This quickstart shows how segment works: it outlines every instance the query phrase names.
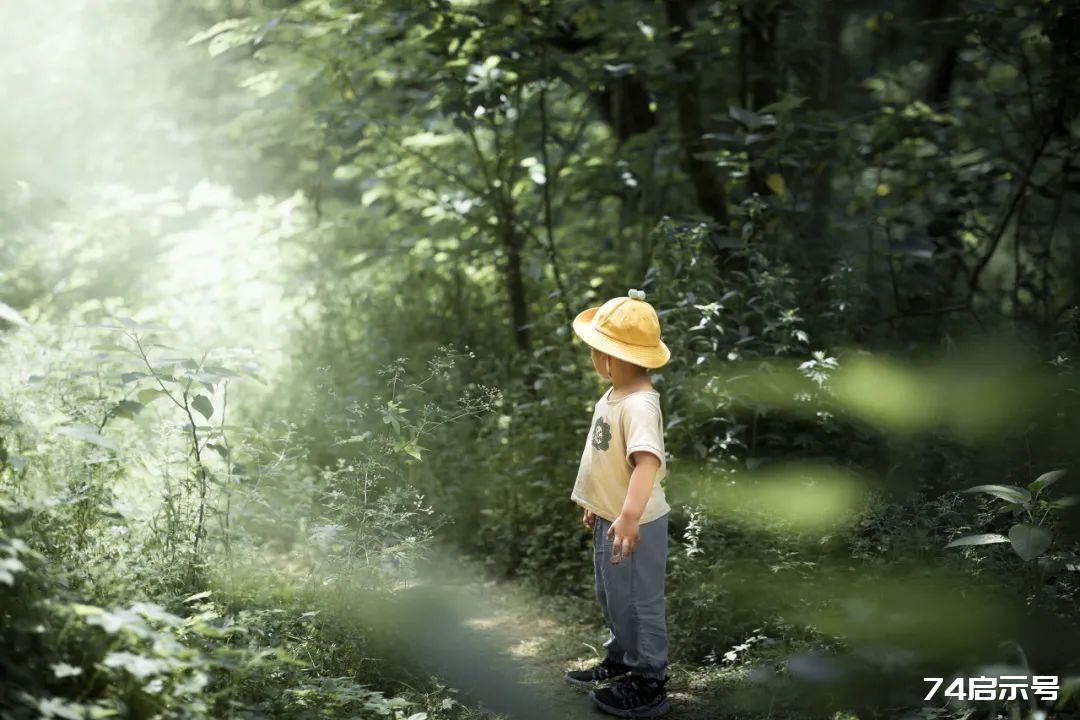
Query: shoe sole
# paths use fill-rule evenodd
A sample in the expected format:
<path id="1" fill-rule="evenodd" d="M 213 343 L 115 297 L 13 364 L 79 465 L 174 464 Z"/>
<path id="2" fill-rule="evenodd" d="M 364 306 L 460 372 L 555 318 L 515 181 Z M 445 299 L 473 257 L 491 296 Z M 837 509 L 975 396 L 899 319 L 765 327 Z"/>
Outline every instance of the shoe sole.
<path id="1" fill-rule="evenodd" d="M 578 680 L 565 675 L 564 678 L 568 683 L 579 687 L 590 689 L 608 684 L 625 676 L 626 674 L 614 676 L 606 680 L 592 681 L 588 681 Z"/>
<path id="2" fill-rule="evenodd" d="M 597 698 L 594 694 L 590 694 L 590 698 L 602 711 L 619 717 L 634 718 L 647 718 L 658 717 L 665 714 L 670 711 L 671 707 L 669 699 L 665 697 L 661 703 L 653 707 L 634 710 L 623 709 L 608 705 Z"/>

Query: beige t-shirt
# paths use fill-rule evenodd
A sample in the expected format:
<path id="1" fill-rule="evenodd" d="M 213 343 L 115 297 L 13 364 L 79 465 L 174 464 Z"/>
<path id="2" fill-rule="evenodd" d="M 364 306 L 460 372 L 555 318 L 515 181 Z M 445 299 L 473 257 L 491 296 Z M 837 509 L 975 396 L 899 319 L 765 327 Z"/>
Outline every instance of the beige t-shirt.
<path id="1" fill-rule="evenodd" d="M 620 514 L 633 468 L 631 454 L 637 451 L 650 451 L 659 458 L 661 464 L 655 478 L 652 493 L 639 520 L 642 524 L 660 517 L 670 510 L 661 482 L 667 473 L 667 468 L 663 436 L 663 422 L 658 393 L 655 389 L 637 391 L 610 401 L 610 388 L 596 404 L 571 498 L 575 503 L 612 522 Z"/>

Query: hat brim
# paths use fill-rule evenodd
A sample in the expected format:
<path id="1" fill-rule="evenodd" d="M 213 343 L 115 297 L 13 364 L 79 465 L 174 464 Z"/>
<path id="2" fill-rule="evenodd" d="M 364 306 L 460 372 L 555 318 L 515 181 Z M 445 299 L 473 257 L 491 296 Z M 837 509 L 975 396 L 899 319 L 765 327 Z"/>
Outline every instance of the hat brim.
<path id="1" fill-rule="evenodd" d="M 592 326 L 591 322 L 600 306 L 586 309 L 577 315 L 572 324 L 574 332 L 588 345 L 600 351 L 633 364 L 652 369 L 662 366 L 670 360 L 670 350 L 660 339 L 655 347 L 630 344 L 612 338 L 602 333 Z"/>

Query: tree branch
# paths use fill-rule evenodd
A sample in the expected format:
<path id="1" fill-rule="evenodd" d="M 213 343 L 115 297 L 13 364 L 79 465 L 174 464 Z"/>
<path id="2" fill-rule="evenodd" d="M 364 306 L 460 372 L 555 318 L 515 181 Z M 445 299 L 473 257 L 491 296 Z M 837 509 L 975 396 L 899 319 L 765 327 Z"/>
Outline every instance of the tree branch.
<path id="1" fill-rule="evenodd" d="M 969 282 L 969 289 L 972 296 L 978 289 L 978 284 L 980 275 L 986 267 L 997 250 L 1008 224 L 1028 186 L 1031 176 L 1051 137 L 1051 132 L 1045 131 L 1024 170 L 1023 174 L 1008 203 L 1005 211 L 991 234 L 991 244 L 988 250 L 978 262 L 973 270 Z"/>

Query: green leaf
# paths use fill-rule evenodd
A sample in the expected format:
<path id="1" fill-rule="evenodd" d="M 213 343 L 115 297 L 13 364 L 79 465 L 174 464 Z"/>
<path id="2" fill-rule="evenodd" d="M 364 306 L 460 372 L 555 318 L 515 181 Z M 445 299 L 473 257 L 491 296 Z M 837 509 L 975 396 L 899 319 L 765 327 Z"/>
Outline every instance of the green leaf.
<path id="1" fill-rule="evenodd" d="M 422 454 L 423 449 L 414 442 L 408 442 L 401 448 L 405 453 L 419 461 L 423 461 Z"/>
<path id="2" fill-rule="evenodd" d="M 203 371 L 216 374 L 224 378 L 238 377 L 238 372 L 232 370 L 222 365 L 216 364 L 204 364 Z"/>
<path id="3" fill-rule="evenodd" d="M 115 442 L 110 439 L 100 435 L 96 426 L 85 424 L 74 424 L 56 428 L 54 432 L 58 434 L 77 439 L 118 452 L 119 448 Z"/>
<path id="4" fill-rule="evenodd" d="M 69 677 L 74 677 L 82 674 L 83 672 L 82 668 L 62 662 L 50 664 L 50 666 L 56 679 L 61 679 Z"/>
<path id="5" fill-rule="evenodd" d="M 59 718 L 63 720 L 81 720 L 86 717 L 83 704 L 71 702 L 59 697 L 50 697 L 52 698 L 31 699 L 39 713 L 39 717 L 48 718 Z"/>
<path id="6" fill-rule="evenodd" d="M 1009 542 L 1009 538 L 997 533 L 983 533 L 970 535 L 957 538 L 949 542 L 945 547 L 947 548 L 969 546 L 975 546 Z"/>
<path id="7" fill-rule="evenodd" d="M 169 664 L 166 660 L 128 652 L 110 652 L 104 659 L 102 664 L 106 667 L 113 668 L 122 668 L 136 678 L 143 679 L 163 672 L 169 669 Z"/>
<path id="8" fill-rule="evenodd" d="M 760 108 L 759 112 L 764 113 L 785 112 L 799 108 L 809 97 L 785 93 L 780 100 Z"/>
<path id="9" fill-rule="evenodd" d="M 6 572 L 13 575 L 17 573 L 25 571 L 25 565 L 17 558 L 9 557 L 7 558 L 0 558 L 0 571 Z"/>
<path id="10" fill-rule="evenodd" d="M 775 173 L 768 175 L 766 179 L 767 186 L 772 190 L 774 194 L 780 197 L 785 197 L 787 194 L 786 186 L 782 175 Z"/>
<path id="11" fill-rule="evenodd" d="M 386 407 L 382 412 L 384 424 L 389 424 L 393 427 L 396 434 L 400 434 L 401 428 L 400 418 L 407 410 L 400 407 L 397 402 L 392 400 L 387 402 Z"/>
<path id="12" fill-rule="evenodd" d="M 415 150 L 425 150 L 454 143 L 456 139 L 453 135 L 438 134 L 428 131 L 424 131 L 405 138 L 401 141 L 401 145 L 407 148 Z"/>
<path id="13" fill-rule="evenodd" d="M 971 487 L 963 491 L 965 493 L 974 493 L 979 492 L 1003 499 L 1009 502 L 1020 504 L 1029 504 L 1032 498 L 1031 494 L 1028 490 L 1019 487 L 1006 485 L 989 484 Z"/>
<path id="14" fill-rule="evenodd" d="M 764 126 L 773 126 L 776 124 L 775 120 L 772 116 L 759 114 L 747 109 L 734 106 L 729 106 L 729 113 L 730 117 L 751 130 L 756 130 Z"/>
<path id="15" fill-rule="evenodd" d="M 187 41 L 187 45 L 190 46 L 204 42 L 219 34 L 232 30 L 244 25 L 246 21 L 243 19 L 234 18 L 221 21 L 210 27 L 194 35 Z"/>
<path id="16" fill-rule="evenodd" d="M 114 408 L 112 412 L 115 416 L 124 418 L 131 419 L 143 409 L 143 404 L 134 401 L 126 400 L 121 400 Z"/>
<path id="17" fill-rule="evenodd" d="M 1051 471 L 1041 475 L 1034 481 L 1027 486 L 1033 493 L 1037 494 L 1062 478 L 1066 474 L 1066 470 L 1062 469 Z"/>
<path id="18" fill-rule="evenodd" d="M 107 612 L 102 608 L 95 606 L 79 603 L 71 603 L 67 605 L 77 616 L 84 617 L 99 615 Z"/>
<path id="19" fill-rule="evenodd" d="M 208 419 L 213 415 L 214 409 L 210 400 L 205 395 L 199 395 L 191 402 L 191 406 L 197 411 L 204 416 L 204 418 Z"/>
<path id="20" fill-rule="evenodd" d="M 0 318 L 14 324 L 25 327 L 29 327 L 29 324 L 20 313 L 10 306 L 0 301 Z"/>
<path id="21" fill-rule="evenodd" d="M 334 180 L 349 181 L 361 176 L 364 172 L 363 168 L 354 164 L 346 164 L 337 166 L 331 175 Z"/>
<path id="22" fill-rule="evenodd" d="M 1070 495 L 1056 500 L 1049 503 L 1049 506 L 1056 509 L 1059 509 L 1073 506 L 1080 502 L 1080 496 L 1074 495 Z"/>
<path id="23" fill-rule="evenodd" d="M 145 406 L 167 395 L 164 391 L 155 389 L 148 388 L 138 392 L 137 397 L 139 402 Z"/>
<path id="24" fill-rule="evenodd" d="M 1024 523 L 1013 525 L 1009 532 L 1009 539 L 1015 552 L 1025 561 L 1031 561 L 1044 553 L 1051 543 L 1052 537 L 1048 531 L 1041 527 Z"/>
<path id="25" fill-rule="evenodd" d="M 604 68 L 612 77 L 616 78 L 623 77 L 630 74 L 634 71 L 634 65 L 631 63 L 623 63 L 615 65 L 605 63 Z"/>
<path id="26" fill-rule="evenodd" d="M 119 352 L 132 353 L 131 349 L 122 345 L 114 343 L 102 343 L 93 345 L 89 348 L 92 350 L 111 352 Z"/>
<path id="27" fill-rule="evenodd" d="M 212 385 L 226 378 L 224 375 L 210 372 L 188 372 L 183 374 L 183 376 L 205 384 Z"/>

